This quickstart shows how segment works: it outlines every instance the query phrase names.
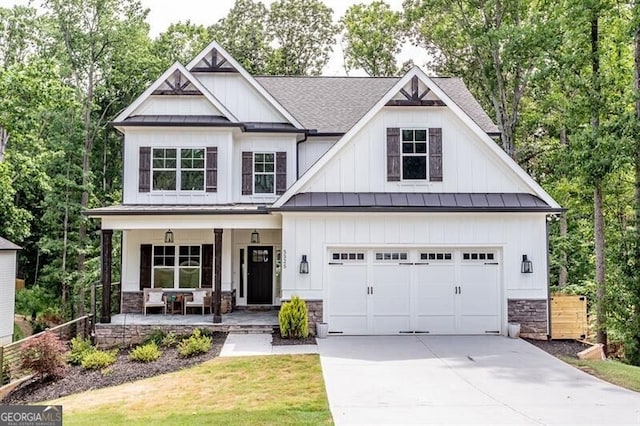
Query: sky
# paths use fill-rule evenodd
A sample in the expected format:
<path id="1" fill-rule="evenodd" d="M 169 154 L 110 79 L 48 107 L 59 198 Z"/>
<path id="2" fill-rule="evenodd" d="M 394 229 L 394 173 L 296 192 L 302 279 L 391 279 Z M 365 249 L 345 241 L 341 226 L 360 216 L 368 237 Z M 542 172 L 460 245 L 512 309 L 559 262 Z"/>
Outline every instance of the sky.
<path id="1" fill-rule="evenodd" d="M 168 28 L 171 23 L 189 20 L 194 23 L 208 26 L 223 18 L 232 7 L 236 0 L 140 0 L 144 7 L 149 9 L 148 21 L 150 25 L 151 36 L 154 37 Z M 338 41 L 334 47 L 330 61 L 323 70 L 323 75 L 346 75 L 343 65 L 343 57 L 338 35 Z M 422 49 L 406 43 L 398 58 L 400 64 L 409 59 L 413 59 L 414 63 L 423 66 L 427 59 L 427 53 Z M 336 21 L 343 15 L 349 6 L 358 3 L 370 4 L 373 0 L 323 0 L 323 3 L 332 8 L 334 13 L 334 17 Z M 0 0 L 0 7 L 10 7 L 16 4 L 25 5 L 31 3 L 36 5 L 40 4 L 40 0 Z M 402 0 L 386 0 L 392 9 L 398 11 L 402 10 Z M 364 75 L 364 72 L 351 71 L 348 75 Z M 275 0 L 261 0 L 264 4 L 268 5 Z"/>

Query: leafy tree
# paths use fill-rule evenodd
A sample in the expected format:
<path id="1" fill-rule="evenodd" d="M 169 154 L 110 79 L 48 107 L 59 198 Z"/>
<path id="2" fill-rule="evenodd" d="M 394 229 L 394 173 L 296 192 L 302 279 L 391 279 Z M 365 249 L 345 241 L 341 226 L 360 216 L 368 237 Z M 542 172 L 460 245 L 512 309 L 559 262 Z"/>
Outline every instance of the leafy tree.
<path id="1" fill-rule="evenodd" d="M 401 13 L 392 11 L 384 1 L 376 1 L 368 5 L 357 4 L 350 7 L 340 21 L 345 30 L 343 38 L 346 44 L 344 53 L 347 69 L 361 68 L 371 76 L 394 76 L 398 71 L 396 56 L 400 52 L 405 33 Z"/>
<path id="2" fill-rule="evenodd" d="M 153 54 L 164 59 L 164 69 L 177 61 L 186 64 L 212 41 L 212 32 L 203 26 L 186 21 L 171 24 L 166 31 L 160 34 L 158 38 L 154 41 Z"/>
<path id="3" fill-rule="evenodd" d="M 333 11 L 319 0 L 279 0 L 271 4 L 268 19 L 268 33 L 274 40 L 276 47 L 269 61 L 269 73 L 287 75 L 319 75 L 329 59 L 333 43 L 340 28 L 332 22 Z"/>
<path id="4" fill-rule="evenodd" d="M 233 7 L 225 17 L 209 28 L 212 38 L 218 42 L 237 61 L 251 74 L 264 74 L 268 72 L 269 59 L 274 52 L 270 45 L 271 36 L 267 30 L 268 11 L 262 2 L 250 0 L 236 0 Z"/>
<path id="5" fill-rule="evenodd" d="M 493 109 L 496 123 L 500 127 L 502 147 L 510 156 L 515 157 L 516 142 L 515 137 L 521 109 L 521 100 L 526 93 L 531 77 L 549 57 L 549 51 L 557 42 L 557 34 L 544 3 L 535 0 L 515 1 L 485 0 L 407 0 L 403 3 L 407 19 L 411 23 L 416 41 L 429 50 L 434 57 L 435 69 L 441 74 L 450 74 L 462 77 L 481 95 L 480 99 Z"/>

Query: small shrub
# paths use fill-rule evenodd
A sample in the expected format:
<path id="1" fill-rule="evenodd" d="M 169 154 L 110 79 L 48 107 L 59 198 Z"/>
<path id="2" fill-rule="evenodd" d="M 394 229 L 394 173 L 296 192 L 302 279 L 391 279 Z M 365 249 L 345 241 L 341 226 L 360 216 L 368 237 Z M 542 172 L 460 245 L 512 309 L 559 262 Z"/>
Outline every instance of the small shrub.
<path id="1" fill-rule="evenodd" d="M 306 338 L 309 334 L 306 303 L 297 296 L 293 296 L 290 301 L 282 304 L 278 316 L 281 336 L 284 338 Z"/>
<path id="2" fill-rule="evenodd" d="M 133 361 L 141 362 L 146 363 L 151 362 L 156 360 L 161 356 L 161 352 L 155 342 L 150 342 L 146 344 L 137 347 L 129 353 L 128 358 Z"/>
<path id="3" fill-rule="evenodd" d="M 157 346 L 161 346 L 163 340 L 166 336 L 165 332 L 161 331 L 163 330 L 155 329 L 157 330 L 153 330 L 153 331 L 145 341 L 145 343 L 154 342 Z"/>
<path id="4" fill-rule="evenodd" d="M 11 382 L 11 375 L 9 365 L 5 362 L 2 369 L 0 380 L 0 386 L 3 386 Z"/>
<path id="5" fill-rule="evenodd" d="M 83 368 L 96 370 L 99 369 L 103 369 L 115 363 L 117 356 L 118 350 L 107 351 L 95 350 L 87 354 L 83 359 L 81 364 Z"/>
<path id="6" fill-rule="evenodd" d="M 85 339 L 78 337 L 76 337 L 71 340 L 71 350 L 67 357 L 68 362 L 74 365 L 80 365 L 87 354 L 92 352 L 96 350 L 96 349 L 91 343 L 90 339 Z"/>
<path id="7" fill-rule="evenodd" d="M 212 337 L 203 336 L 200 329 L 195 329 L 191 336 L 181 341 L 178 345 L 178 350 L 179 354 L 183 357 L 191 357 L 199 354 L 208 352 L 211 348 L 212 344 Z"/>
<path id="8" fill-rule="evenodd" d="M 160 346 L 162 347 L 169 348 L 177 346 L 180 340 L 176 334 L 172 332 L 168 332 L 164 338 L 162 338 Z"/>
<path id="9" fill-rule="evenodd" d="M 41 379 L 47 376 L 58 377 L 64 376 L 65 370 L 65 359 L 64 354 L 67 349 L 57 336 L 51 333 L 45 333 L 26 342 L 22 347 L 20 351 L 21 367 L 30 370 Z"/>

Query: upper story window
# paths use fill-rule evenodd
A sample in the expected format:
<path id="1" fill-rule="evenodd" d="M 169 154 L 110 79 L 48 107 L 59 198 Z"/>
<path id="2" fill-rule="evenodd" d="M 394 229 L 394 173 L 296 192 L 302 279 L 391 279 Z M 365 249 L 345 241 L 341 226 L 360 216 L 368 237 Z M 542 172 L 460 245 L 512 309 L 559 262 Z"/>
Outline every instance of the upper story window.
<path id="1" fill-rule="evenodd" d="M 254 194 L 275 194 L 275 153 L 254 153 Z"/>
<path id="2" fill-rule="evenodd" d="M 428 167 L 427 156 L 427 129 L 402 129 L 402 180 L 426 180 Z"/>
<path id="3" fill-rule="evenodd" d="M 174 191 L 178 187 L 182 191 L 203 191 L 205 182 L 205 149 L 201 148 L 175 149 L 176 148 L 153 148 L 152 165 L 152 189 L 155 191 Z"/>
<path id="4" fill-rule="evenodd" d="M 441 182 L 443 178 L 442 128 L 386 128 L 387 182 Z"/>

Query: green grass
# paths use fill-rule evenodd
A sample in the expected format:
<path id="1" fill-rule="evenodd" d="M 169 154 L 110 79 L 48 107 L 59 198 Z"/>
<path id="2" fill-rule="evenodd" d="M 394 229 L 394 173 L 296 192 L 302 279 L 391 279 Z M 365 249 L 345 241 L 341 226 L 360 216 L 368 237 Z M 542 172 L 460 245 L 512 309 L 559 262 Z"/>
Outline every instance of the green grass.
<path id="1" fill-rule="evenodd" d="M 634 391 L 640 392 L 640 367 L 633 366 L 612 360 L 603 361 L 597 360 L 580 360 L 573 358 L 565 357 L 561 357 L 562 360 L 586 372 L 602 379 L 606 381 Z"/>
<path id="2" fill-rule="evenodd" d="M 48 402 L 47 404 L 63 405 L 64 425 L 71 425 L 175 425 L 269 425 L 332 424 L 318 355 L 298 355 L 230 358 L 218 358 L 188 369 L 118 386 L 83 393 Z"/>
<path id="3" fill-rule="evenodd" d="M 13 340 L 14 342 L 20 340 L 24 338 L 23 332 L 22 331 L 19 326 L 15 323 L 14 322 L 13 329 Z"/>

